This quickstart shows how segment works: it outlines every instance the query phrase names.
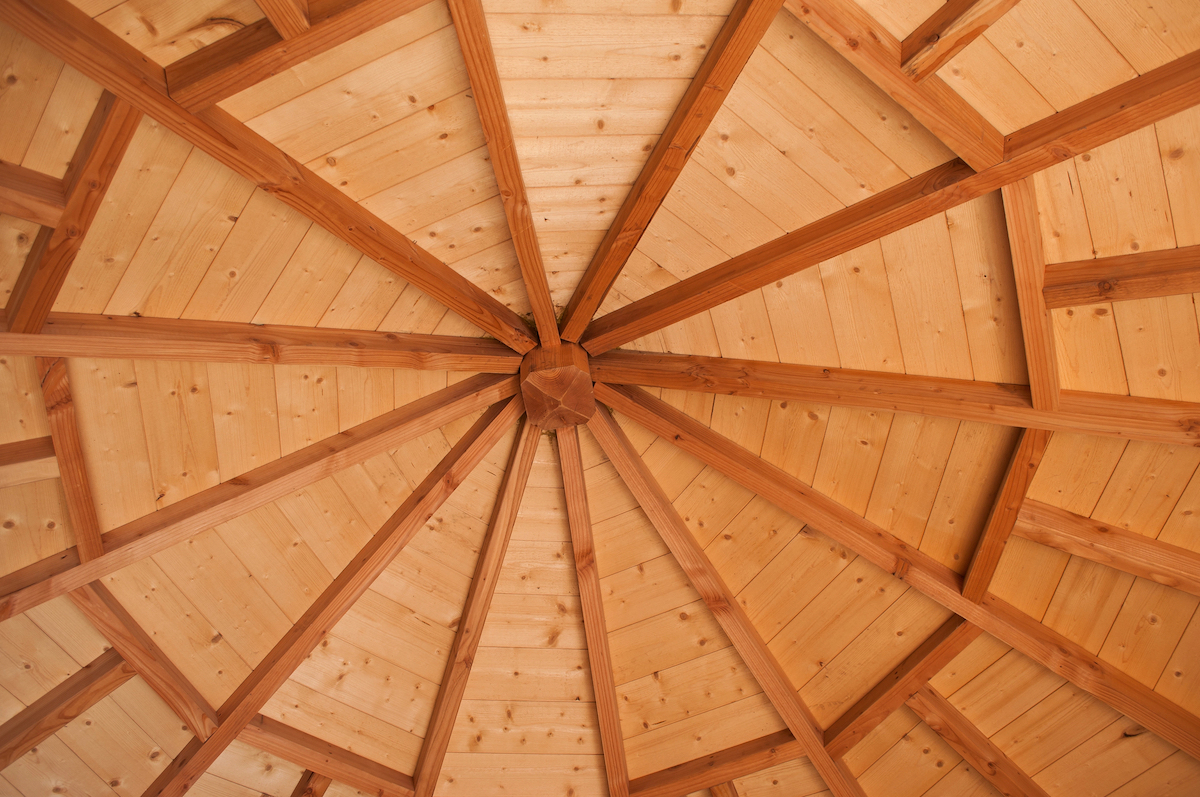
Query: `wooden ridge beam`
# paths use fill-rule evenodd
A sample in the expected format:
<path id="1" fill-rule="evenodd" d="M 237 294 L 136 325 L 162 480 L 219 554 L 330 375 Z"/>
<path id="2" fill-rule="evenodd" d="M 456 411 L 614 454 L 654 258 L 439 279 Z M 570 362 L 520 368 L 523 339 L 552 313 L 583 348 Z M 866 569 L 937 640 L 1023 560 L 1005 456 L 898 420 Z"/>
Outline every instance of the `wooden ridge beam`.
<path id="1" fill-rule="evenodd" d="M 0 488 L 13 486 L 58 477 L 59 469 L 53 446 L 52 438 L 48 436 L 21 441 L 0 444 Z"/>
<path id="2" fill-rule="evenodd" d="M 787 729 L 635 779 L 630 782 L 630 797 L 680 797 L 781 764 L 805 757 L 803 747 Z"/>
<path id="3" fill-rule="evenodd" d="M 1052 320 L 1043 295 L 1045 263 L 1035 188 L 1031 177 L 1002 187 L 1003 202 L 1010 245 L 1032 401 L 1035 408 L 1050 411 L 1059 410 L 1061 392 Z"/>
<path id="4" fill-rule="evenodd" d="M 11 354 L 53 357 L 82 357 L 266 364 L 317 365 L 460 371 L 511 374 L 518 373 L 522 357 L 507 346 L 493 340 L 436 335 L 264 325 L 229 322 L 63 313 L 51 313 L 39 335 L 0 332 L 0 350 Z"/>
<path id="5" fill-rule="evenodd" d="M 396 511 L 237 688 L 217 711 L 221 722 L 215 732 L 201 744 L 192 743 L 164 769 L 142 797 L 182 797 L 259 712 L 265 704 L 421 528 L 519 418 L 524 409 L 517 396 L 492 406 L 441 460 Z"/>
<path id="6" fill-rule="evenodd" d="M 567 305 L 562 326 L 562 337 L 577 342 L 598 309 L 700 140 L 727 97 L 738 77 L 782 6 L 784 0 L 738 0 L 734 6 L 624 201 Z"/>
<path id="7" fill-rule="evenodd" d="M 1019 0 L 949 0 L 901 42 L 901 69 L 912 79 L 922 81 L 932 75 L 1014 7 Z"/>
<path id="8" fill-rule="evenodd" d="M 1135 720 L 1196 759 L 1200 759 L 1200 719 L 1106 661 L 991 594 L 978 604 L 961 595 L 962 579 L 955 572 L 881 528 L 662 401 L 636 389 L 597 384 L 596 399 L 631 417 L 634 421 L 886 571 L 897 576 L 939 604 Z"/>
<path id="9" fill-rule="evenodd" d="M 1017 517 L 1049 441 L 1051 435 L 1043 430 L 1024 429 L 1010 459 L 1004 480 L 994 500 L 982 533 L 977 544 L 964 580 L 963 596 L 978 603 L 986 595 L 1008 539 L 1017 521 Z"/>
<path id="10" fill-rule="evenodd" d="M 66 192 L 63 180 L 11 163 L 0 161 L 0 213 L 8 215 L 43 226 L 53 228 L 58 225 L 66 205 Z"/>
<path id="11" fill-rule="evenodd" d="M 1068 391 L 1062 391 L 1059 410 L 1054 412 L 1034 409 L 1028 386 L 889 373 L 689 355 L 674 355 L 620 350 L 591 358 L 591 373 L 596 381 L 779 400 L 800 400 L 814 403 L 931 415 L 960 420 L 1196 446 L 1200 443 L 1200 404 L 1157 399 Z"/>
<path id="12" fill-rule="evenodd" d="M 843 762 L 834 760 L 826 751 L 820 727 L 738 601 L 613 417 L 601 410 L 587 423 L 589 428 L 692 584 L 716 619 L 786 725 L 802 746 L 829 789 L 837 797 L 863 797 L 862 788 Z"/>
<path id="13" fill-rule="evenodd" d="M 1026 500 L 1021 507 L 1013 533 L 1018 536 L 1200 597 L 1200 553 L 1163 542 L 1120 527 L 1106 524 L 1033 500 Z"/>
<path id="14" fill-rule="evenodd" d="M 305 770 L 302 775 L 292 793 L 292 797 L 324 797 L 325 793 L 332 782 L 331 778 L 317 774 L 310 770 Z"/>
<path id="15" fill-rule="evenodd" d="M 454 640 L 449 655 L 414 773 L 416 797 L 430 797 L 434 794 L 488 614 L 541 436 L 541 428 L 526 420 L 509 457 L 498 496 L 481 549 Z"/>
<path id="16" fill-rule="evenodd" d="M 960 161 L 943 165 L 679 282 L 591 322 L 580 342 L 593 356 L 708 309 L 998 189 L 1200 103 L 1200 54 L 1198 50 L 1007 136 L 1004 161 L 976 173 Z"/>
<path id="17" fill-rule="evenodd" d="M 69 677 L 0 726 L 0 769 L 5 768 L 119 687 L 136 674 L 115 650 L 110 649 Z"/>
<path id="18" fill-rule="evenodd" d="M 1173 249 L 1134 253 L 1104 258 L 1046 265 L 1043 293 L 1046 306 L 1051 309 L 1105 302 L 1178 295 L 1200 291 L 1200 245 Z"/>
<path id="19" fill-rule="evenodd" d="M 260 714 L 250 721 L 237 736 L 239 740 L 256 748 L 284 759 L 376 797 L 411 797 L 413 793 L 413 781 L 411 777 L 331 744 L 311 735 Z"/>
<path id="20" fill-rule="evenodd" d="M 137 130 L 142 116 L 141 112 L 123 100 L 104 91 L 73 156 L 72 163 L 64 180 L 65 204 L 57 226 L 42 228 L 14 284 L 6 306 L 7 329 L 11 332 L 38 333 L 45 322 L 129 144 Z"/>
<path id="21" fill-rule="evenodd" d="M 631 790 L 617 695 L 601 587 L 595 559 L 595 550 L 582 456 L 577 429 L 574 425 L 558 429 L 557 438 L 568 520 L 583 617 L 585 634 L 608 787 L 610 797 L 629 797 Z"/>
<path id="22" fill-rule="evenodd" d="M 255 0 L 256 5 L 261 9 L 274 28 L 284 40 L 292 39 L 310 29 L 308 0 Z"/>
<path id="23" fill-rule="evenodd" d="M 929 76 L 922 84 L 914 81 L 901 69 L 902 43 L 853 0 L 786 0 L 786 8 L 903 108 L 965 162 L 978 172 L 1003 160 L 1004 136 L 972 106 L 937 76 Z"/>
<path id="24" fill-rule="evenodd" d="M 537 344 L 520 317 L 482 289 L 378 218 L 294 159 L 219 108 L 212 107 L 193 115 L 168 96 L 164 71 L 118 36 L 66 0 L 0 0 L 0 14 L 7 24 L 195 146 L 416 287 L 505 344 L 523 354 Z"/>
<path id="25" fill-rule="evenodd" d="M 824 734 L 826 750 L 835 758 L 842 758 L 860 741 L 910 698 L 982 633 L 978 627 L 966 622 L 960 616 L 952 616 L 828 728 Z"/>
<path id="26" fill-rule="evenodd" d="M 0 578 L 0 621 L 75 589 L 213 527 L 439 427 L 518 393 L 516 377 L 480 375 L 469 379 L 318 442 L 103 534 L 104 555 L 87 562 L 80 562 L 77 549 L 70 549 Z"/>

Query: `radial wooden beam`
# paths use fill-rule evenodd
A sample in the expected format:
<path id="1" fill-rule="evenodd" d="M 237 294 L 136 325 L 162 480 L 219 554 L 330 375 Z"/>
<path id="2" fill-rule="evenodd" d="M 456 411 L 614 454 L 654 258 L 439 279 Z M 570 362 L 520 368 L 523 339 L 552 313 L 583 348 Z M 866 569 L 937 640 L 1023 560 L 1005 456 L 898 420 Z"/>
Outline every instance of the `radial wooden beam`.
<path id="1" fill-rule="evenodd" d="M 106 92 L 101 97 L 72 159 L 72 164 L 64 181 L 65 205 L 57 225 L 52 229 L 45 226 L 36 239 L 14 284 L 6 306 L 7 329 L 11 332 L 34 333 L 40 331 L 54 303 L 127 148 L 137 130 L 142 114 L 128 103 Z"/>
<path id="2" fill-rule="evenodd" d="M 663 402 L 637 389 L 597 384 L 596 399 L 630 416 L 633 420 L 846 547 L 882 569 L 896 575 L 939 604 L 1130 717 L 1195 758 L 1200 759 L 1200 719 L 1086 649 L 990 594 L 978 605 L 961 595 L 962 579 L 949 568 L 838 503 Z"/>
<path id="3" fill-rule="evenodd" d="M 988 423 L 1196 446 L 1200 443 L 1200 404 L 1063 390 L 1058 412 L 1034 409 L 1028 386 L 975 381 L 690 355 L 668 355 L 621 350 L 591 358 L 591 374 L 596 381 L 780 400 L 789 400 L 929 415 Z"/>
<path id="4" fill-rule="evenodd" d="M 136 674 L 132 668 L 126 664 L 115 650 L 108 650 L 0 726 L 0 769 L 5 768 L 112 692 Z"/>
<path id="5" fill-rule="evenodd" d="M 517 378 L 481 375 L 471 378 L 309 446 L 103 534 L 105 555 L 81 564 L 76 549 L 56 555 L 0 578 L 0 620 L 6 619 L 95 580 L 197 534 L 403 443 L 517 393 Z"/>
<path id="6" fill-rule="evenodd" d="M 1031 177 L 1003 186 L 1002 193 L 1013 264 L 1032 400 L 1035 408 L 1050 411 L 1060 409 L 1061 391 L 1053 332 L 1053 323 L 1043 295 L 1045 263 L 1035 188 Z"/>
<path id="7" fill-rule="evenodd" d="M 921 81 L 932 75 L 1015 6 L 1019 0 L 949 0 L 901 42 L 902 70 L 911 78 Z"/>
<path id="8" fill-rule="evenodd" d="M 293 39 L 310 29 L 309 10 L 309 0 L 254 0 L 266 16 L 270 23 L 284 40 Z"/>
<path id="9" fill-rule="evenodd" d="M 733 594 L 617 423 L 609 413 L 601 411 L 594 415 L 587 425 L 692 584 L 714 616 L 788 728 L 800 742 L 820 775 L 835 797 L 863 796 L 862 789 L 843 762 L 834 760 L 825 750 L 823 736 L 812 713 L 799 697 L 797 691 Z"/>
<path id="10" fill-rule="evenodd" d="M 413 793 L 413 781 L 411 777 L 331 744 L 311 735 L 260 714 L 248 723 L 237 736 L 239 740 L 256 748 L 333 779 L 360 791 L 378 797 L 410 797 Z"/>
<path id="11" fill-rule="evenodd" d="M 491 407 L 447 454 L 325 590 L 217 711 L 221 721 L 216 731 L 200 745 L 191 745 L 168 765 L 144 793 L 144 797 L 182 797 L 258 713 L 263 706 L 407 544 L 524 412 L 518 396 Z"/>
<path id="12" fill-rule="evenodd" d="M 192 112 L 211 106 L 256 84 L 425 5 L 430 0 L 312 0 L 308 3 L 310 28 L 285 41 L 267 18 L 249 25 L 170 64 L 165 71 L 172 98 Z"/>
<path id="13" fill-rule="evenodd" d="M 932 729 L 940 736 L 1005 797 L 1050 797 L 1047 793 L 1024 772 L 982 732 L 938 692 L 926 683 L 908 702 L 909 707 Z"/>
<path id="14" fill-rule="evenodd" d="M 1049 264 L 1045 267 L 1043 295 L 1047 308 L 1069 307 L 1111 301 L 1118 301 L 1185 294 L 1200 291 L 1200 245 L 1154 251 L 1065 263 Z"/>
<path id="15" fill-rule="evenodd" d="M 999 163 L 1003 159 L 1004 136 L 972 106 L 938 77 L 934 76 L 921 83 L 915 82 L 901 70 L 902 43 L 853 0 L 787 0 L 787 9 L 830 45 L 974 169 L 981 170 Z"/>
<path id="16" fill-rule="evenodd" d="M 609 793 L 610 797 L 628 797 L 631 790 L 607 629 L 603 603 L 603 596 L 595 559 L 595 551 L 581 450 L 576 426 L 567 426 L 558 430 L 557 437 L 560 464 L 564 485 L 565 499 L 581 605 Z"/>
<path id="17" fill-rule="evenodd" d="M 51 436 L 0 444 L 0 488 L 13 486 L 58 477 L 59 471 Z"/>
<path id="18" fill-rule="evenodd" d="M 58 225 L 66 204 L 66 195 L 64 181 L 18 165 L 0 161 L 0 213 L 52 228 Z"/>
<path id="19" fill-rule="evenodd" d="M 1013 533 L 1018 536 L 1195 595 L 1200 595 L 1200 553 L 1156 540 L 1121 527 L 1106 524 L 1033 500 L 1026 500 L 1021 507 Z"/>
<path id="20" fill-rule="evenodd" d="M 51 313 L 40 334 L 0 333 L 0 349 L 6 353 L 37 356 L 175 360 L 180 361 L 369 367 L 513 374 L 518 373 L 522 356 L 495 340 L 433 335 L 250 324 L 245 323 L 81 314 Z"/>
<path id="21" fill-rule="evenodd" d="M 558 325 L 522 173 L 518 158 L 482 3 L 478 0 L 449 0 L 448 5 L 466 65 L 475 102 L 477 107 L 523 280 L 532 308 L 535 324 L 542 346 L 553 346 L 559 343 Z"/>
<path id="22" fill-rule="evenodd" d="M 317 774 L 309 769 L 302 773 L 301 777 L 292 793 L 292 797 L 324 797 L 326 791 L 332 782 L 331 778 Z"/>
<path id="23" fill-rule="evenodd" d="M 416 797 L 430 797 L 434 794 L 490 607 L 541 435 L 540 427 L 526 421 L 512 450 L 481 550 L 430 719 L 414 775 Z"/>
<path id="24" fill-rule="evenodd" d="M 981 196 L 1200 103 L 1200 50 L 1153 70 L 1010 135 L 1005 142 L 1005 161 L 976 173 L 959 161 L 944 165 L 697 274 L 602 317 L 591 323 L 580 342 L 593 356 L 725 302 Z"/>
<path id="25" fill-rule="evenodd" d="M 1004 480 L 1000 487 L 971 560 L 964 582 L 963 591 L 964 597 L 975 602 L 981 601 L 987 592 L 1007 541 L 1013 530 L 1017 517 L 1049 441 L 1050 434 L 1042 430 L 1024 429 L 1010 460 Z"/>
<path id="26" fill-rule="evenodd" d="M 730 781 L 713 785 L 710 789 L 712 797 L 738 797 L 739 793 L 733 781 Z"/>
<path id="27" fill-rule="evenodd" d="M 805 757 L 803 747 L 787 729 L 755 740 L 634 779 L 630 784 L 630 797 L 680 797 L 781 764 Z"/>
<path id="28" fill-rule="evenodd" d="M 200 149 L 404 279 L 505 344 L 523 353 L 537 345 L 519 316 L 464 277 L 219 108 L 208 108 L 196 116 L 168 97 L 164 71 L 114 33 L 65 0 L 0 0 L 0 14 L 7 24 Z"/>
<path id="29" fill-rule="evenodd" d="M 562 334 L 567 340 L 578 341 L 607 294 L 685 165 L 695 147 L 715 116 L 762 37 L 780 10 L 783 0 L 738 0 L 733 8 L 613 221 L 569 302 L 564 315 Z"/>
<path id="30" fill-rule="evenodd" d="M 826 750 L 835 758 L 842 758 L 859 742 L 918 691 L 982 633 L 981 629 L 956 616 L 950 618 L 827 729 L 824 734 Z"/>

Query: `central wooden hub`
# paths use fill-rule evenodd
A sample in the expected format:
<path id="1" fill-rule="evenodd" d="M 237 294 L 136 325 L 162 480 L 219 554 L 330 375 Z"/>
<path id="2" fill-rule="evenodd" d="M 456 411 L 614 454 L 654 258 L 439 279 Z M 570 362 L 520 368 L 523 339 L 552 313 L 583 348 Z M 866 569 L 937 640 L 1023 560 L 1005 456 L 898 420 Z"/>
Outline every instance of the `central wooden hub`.
<path id="1" fill-rule="evenodd" d="M 530 421 L 545 430 L 586 423 L 596 411 L 587 353 L 575 343 L 564 342 L 555 347 L 539 347 L 525 354 L 520 370 L 523 399 Z"/>

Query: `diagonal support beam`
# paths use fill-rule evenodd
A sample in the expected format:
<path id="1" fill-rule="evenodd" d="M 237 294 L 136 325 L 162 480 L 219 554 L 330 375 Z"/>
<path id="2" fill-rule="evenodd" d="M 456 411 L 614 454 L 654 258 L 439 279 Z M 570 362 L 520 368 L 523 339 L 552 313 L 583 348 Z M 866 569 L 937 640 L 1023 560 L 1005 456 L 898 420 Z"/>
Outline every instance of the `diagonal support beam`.
<path id="1" fill-rule="evenodd" d="M 783 0 L 738 0 L 637 178 L 570 300 L 564 314 L 562 337 L 577 342 L 607 294 L 688 160 L 696 145 L 721 107 L 741 72 L 781 8 Z"/>
<path id="2" fill-rule="evenodd" d="M 292 793 L 292 797 L 323 797 L 332 782 L 331 778 L 319 774 L 307 769 L 302 775 Z"/>
<path id="3" fill-rule="evenodd" d="M 14 164 L 0 161 L 0 213 L 52 228 L 58 226 L 66 204 L 66 190 L 63 180 Z"/>
<path id="4" fill-rule="evenodd" d="M 1050 411 L 1058 410 L 1061 403 L 1061 392 L 1052 320 L 1044 299 L 1045 258 L 1035 189 L 1031 177 L 1003 186 L 1002 193 L 1013 266 L 1032 400 L 1035 408 Z"/>
<path id="5" fill-rule="evenodd" d="M 511 535 L 532 467 L 541 433 L 540 427 L 526 421 L 511 452 L 498 497 L 481 550 L 455 638 L 448 659 L 414 774 L 416 797 L 432 797 L 435 790 L 492 601 Z"/>
<path id="6" fill-rule="evenodd" d="M 712 797 L 739 797 L 739 793 L 733 780 L 724 783 L 720 783 L 713 786 L 710 789 Z"/>
<path id="7" fill-rule="evenodd" d="M 310 29 L 309 10 L 309 0 L 255 0 L 256 3 L 279 34 L 285 40 L 293 39 Z"/>
<path id="8" fill-rule="evenodd" d="M 901 42 L 901 59 L 903 72 L 914 80 L 921 81 L 927 79 L 1014 7 L 1019 0 L 948 0 L 939 9 Z"/>
<path id="9" fill-rule="evenodd" d="M 741 606 L 617 423 L 609 413 L 601 411 L 594 415 L 588 426 L 691 582 L 719 623 L 778 713 L 808 754 L 811 761 L 835 797 L 863 797 L 862 789 L 843 762 L 834 760 L 826 751 L 820 727 Z"/>
<path id="10" fill-rule="evenodd" d="M 682 797 L 704 789 L 778 765 L 805 757 L 804 748 L 787 729 L 635 779 L 630 783 L 630 797 Z"/>

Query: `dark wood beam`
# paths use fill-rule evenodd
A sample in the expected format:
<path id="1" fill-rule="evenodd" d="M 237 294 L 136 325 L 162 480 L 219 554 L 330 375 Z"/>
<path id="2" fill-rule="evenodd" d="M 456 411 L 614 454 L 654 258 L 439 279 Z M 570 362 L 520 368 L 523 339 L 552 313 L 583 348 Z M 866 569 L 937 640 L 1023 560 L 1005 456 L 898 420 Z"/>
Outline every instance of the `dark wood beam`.
<path id="1" fill-rule="evenodd" d="M 927 79 L 1014 7 L 1019 0 L 948 0 L 939 9 L 901 42 L 901 59 L 903 72 L 916 81 Z"/>
<path id="2" fill-rule="evenodd" d="M 861 787 L 842 761 L 836 761 L 825 751 L 823 735 L 811 711 L 798 696 L 797 691 L 733 594 L 613 417 L 601 410 L 587 423 L 589 428 L 690 581 L 718 622 L 788 728 L 801 743 L 817 771 L 835 797 L 864 797 Z"/>
<path id="3" fill-rule="evenodd" d="M 0 487 L 8 487 L 56 477 L 59 473 L 51 436 L 0 444 Z"/>
<path id="4" fill-rule="evenodd" d="M 128 103 L 106 92 L 102 96 L 75 152 L 64 183 L 65 205 L 56 228 L 43 227 L 27 257 L 6 304 L 7 329 L 11 332 L 37 333 L 45 322 L 129 144 L 137 130 L 143 114 Z"/>
<path id="5" fill-rule="evenodd" d="M 738 797 L 738 791 L 733 781 L 713 785 L 710 789 L 712 797 Z"/>
<path id="6" fill-rule="evenodd" d="M 738 0 L 685 93 L 608 230 L 566 308 L 562 328 L 563 338 L 577 342 L 607 294 L 688 160 L 696 145 L 709 126 L 762 37 L 778 14 L 784 0 Z"/>
<path id="7" fill-rule="evenodd" d="M 190 113 L 167 95 L 164 71 L 114 33 L 65 0 L 0 0 L 0 14 L 7 24 L 211 156 L 429 295 L 500 341 L 522 353 L 537 345 L 521 318 L 482 289 L 394 229 L 218 107 L 211 107 L 197 114 Z"/>
<path id="8" fill-rule="evenodd" d="M 188 538 L 403 443 L 517 393 L 516 377 L 478 375 L 318 442 L 103 534 L 104 556 L 81 563 L 75 547 L 0 578 L 0 620 L 10 618 L 48 600 L 71 591 Z"/>
<path id="9" fill-rule="evenodd" d="M 275 29 L 284 40 L 293 39 L 310 29 L 308 0 L 254 0 Z"/>
<path id="10" fill-rule="evenodd" d="M 1003 186 L 1002 193 L 1013 265 L 1032 401 L 1035 408 L 1052 412 L 1058 410 L 1061 402 L 1061 390 L 1051 317 L 1043 296 L 1045 262 L 1035 188 L 1031 177 Z"/>
<path id="11" fill-rule="evenodd" d="M 1200 291 L 1200 245 L 1153 251 L 1064 263 L 1048 264 L 1045 269 L 1043 296 L 1048 308 L 1070 307 L 1112 301 L 1119 301 L 1185 294 Z"/>
<path id="12" fill-rule="evenodd" d="M 81 314 L 51 313 L 39 335 L 0 332 L 0 350 L 11 354 L 56 357 L 142 359 L 263 364 L 314 365 L 460 371 L 511 374 L 518 373 L 522 356 L 495 340 L 435 335 L 249 324 L 245 323 Z"/>
<path id="13" fill-rule="evenodd" d="M 630 797 L 682 797 L 725 782 L 804 757 L 804 748 L 787 729 L 737 746 L 711 754 L 632 780 L 630 786 Z"/>
<path id="14" fill-rule="evenodd" d="M 557 431 L 557 438 L 560 464 L 564 485 L 565 499 L 581 605 L 607 780 L 610 797 L 628 797 L 630 790 L 628 770 L 603 603 L 603 595 L 595 559 L 595 548 L 582 458 L 577 427 L 567 426 Z"/>
<path id="15" fill-rule="evenodd" d="M 1006 137 L 1005 160 L 977 173 L 959 161 L 944 165 L 697 274 L 591 322 L 580 343 L 594 356 L 725 302 L 981 196 L 1200 103 L 1200 50 L 1153 70 Z"/>
<path id="16" fill-rule="evenodd" d="M 324 797 L 325 793 L 332 782 L 332 779 L 315 773 L 307 769 L 302 775 L 292 793 L 292 797 Z"/>
<path id="17" fill-rule="evenodd" d="M 66 204 L 66 195 L 63 180 L 28 169 L 19 165 L 0 161 L 0 212 L 21 219 L 43 226 L 52 228 L 58 225 Z"/>
<path id="18" fill-rule="evenodd" d="M 541 434 L 540 427 L 526 421 L 513 447 L 477 562 L 476 567 L 426 732 L 414 775 L 416 797 L 432 797 L 438 784 L 438 780 L 492 601 L 511 535 L 532 467 Z"/>

